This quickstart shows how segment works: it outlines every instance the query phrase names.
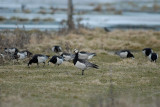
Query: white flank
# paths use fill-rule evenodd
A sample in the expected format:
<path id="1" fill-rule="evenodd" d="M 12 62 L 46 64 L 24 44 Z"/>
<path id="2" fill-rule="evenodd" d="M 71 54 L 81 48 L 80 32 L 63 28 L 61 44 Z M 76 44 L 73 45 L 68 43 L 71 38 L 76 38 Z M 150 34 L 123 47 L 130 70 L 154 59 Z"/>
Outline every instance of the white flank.
<path id="1" fill-rule="evenodd" d="M 95 55 L 93 54 L 94 55 L 90 55 L 89 54 L 88 59 L 90 59 Z"/>
<path id="2" fill-rule="evenodd" d="M 56 64 L 58 64 L 58 65 L 63 63 L 63 59 L 59 59 L 57 56 L 57 60 Z"/>
<path id="3" fill-rule="evenodd" d="M 75 65 L 77 68 L 84 70 L 86 69 L 86 65 L 78 61 L 77 61 Z"/>
<path id="4" fill-rule="evenodd" d="M 120 55 L 121 58 L 126 58 L 128 53 L 129 52 L 121 52 Z"/>
<path id="5" fill-rule="evenodd" d="M 78 53 L 78 58 L 81 59 L 88 59 L 88 55 L 86 54 Z"/>
<path id="6" fill-rule="evenodd" d="M 15 49 L 9 49 L 8 52 L 13 53 L 15 52 Z"/>
<path id="7" fill-rule="evenodd" d="M 66 61 L 67 61 L 71 60 L 71 56 L 63 55 L 63 56 L 65 60 Z"/>
<path id="8" fill-rule="evenodd" d="M 27 52 L 25 52 L 24 53 L 27 57 Z"/>
<path id="9" fill-rule="evenodd" d="M 41 63 L 46 61 L 48 59 L 46 57 L 42 56 L 38 56 L 37 59 L 38 57 L 38 62 Z"/>
<path id="10" fill-rule="evenodd" d="M 16 54 L 20 57 L 17 59 L 25 59 L 26 57 L 27 56 L 23 53 L 18 53 Z"/>
<path id="11" fill-rule="evenodd" d="M 152 61 L 151 57 L 152 55 L 151 53 L 148 57 L 150 61 Z"/>

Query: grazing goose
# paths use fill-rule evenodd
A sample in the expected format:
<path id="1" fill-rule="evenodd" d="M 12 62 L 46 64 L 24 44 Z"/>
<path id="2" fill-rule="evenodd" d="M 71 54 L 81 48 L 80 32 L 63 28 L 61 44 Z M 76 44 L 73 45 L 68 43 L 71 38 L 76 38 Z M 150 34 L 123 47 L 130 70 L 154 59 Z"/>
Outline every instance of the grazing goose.
<path id="1" fill-rule="evenodd" d="M 75 49 L 74 53 L 75 51 L 75 57 L 73 61 L 74 65 L 78 68 L 82 70 L 82 75 L 84 75 L 84 70 L 88 68 L 94 68 L 98 69 L 98 65 L 94 64 L 91 63 L 86 60 L 80 59 L 79 58 L 79 51 Z"/>
<path id="2" fill-rule="evenodd" d="M 150 53 L 150 55 L 148 57 L 151 62 L 156 62 L 156 61 L 158 58 L 158 54 L 156 53 Z"/>
<path id="3" fill-rule="evenodd" d="M 55 56 L 57 55 L 53 56 L 48 62 L 48 66 L 50 63 L 50 62 L 59 66 L 59 65 L 63 63 L 63 57 L 61 56 Z"/>
<path id="4" fill-rule="evenodd" d="M 13 54 L 18 52 L 19 50 L 16 48 L 6 48 L 3 50 L 7 53 Z"/>
<path id="5" fill-rule="evenodd" d="M 151 48 L 144 48 L 142 51 L 142 52 L 146 57 L 150 55 L 153 51 Z"/>
<path id="6" fill-rule="evenodd" d="M 79 59 L 83 59 L 87 60 L 93 58 L 91 57 L 95 56 L 97 55 L 94 53 L 90 53 L 83 51 L 79 52 L 78 53 L 78 57 Z"/>
<path id="7" fill-rule="evenodd" d="M 134 55 L 128 50 L 122 50 L 115 53 L 116 54 L 118 55 L 122 58 L 134 58 Z"/>
<path id="8" fill-rule="evenodd" d="M 61 55 L 64 59 L 64 61 L 72 61 L 74 59 L 75 55 L 74 54 L 66 53 L 62 53 Z"/>
<path id="9" fill-rule="evenodd" d="M 54 46 L 52 49 L 53 52 L 58 53 L 62 52 L 62 48 L 59 46 Z"/>
<path id="10" fill-rule="evenodd" d="M 31 65 L 33 63 L 37 63 L 37 66 L 39 66 L 39 63 L 44 63 L 44 66 L 46 61 L 49 57 L 48 55 L 35 54 L 29 62 L 28 64 L 28 68 L 30 64 Z"/>
<path id="11" fill-rule="evenodd" d="M 24 52 L 25 53 L 21 52 L 19 52 L 15 55 L 15 59 L 17 59 L 18 61 L 18 59 L 22 60 L 26 58 L 27 58 L 27 54 Z M 16 55 L 17 55 L 17 56 L 16 57 Z"/>
<path id="12" fill-rule="evenodd" d="M 27 50 L 24 50 L 20 52 L 23 53 L 28 57 L 31 57 L 32 55 L 32 53 L 31 52 Z"/>

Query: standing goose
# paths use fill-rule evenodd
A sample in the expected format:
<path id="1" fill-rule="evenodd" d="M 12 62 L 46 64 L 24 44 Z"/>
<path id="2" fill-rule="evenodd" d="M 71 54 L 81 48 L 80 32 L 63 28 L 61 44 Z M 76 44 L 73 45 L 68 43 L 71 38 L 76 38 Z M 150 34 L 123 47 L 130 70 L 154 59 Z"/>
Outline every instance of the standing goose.
<path id="1" fill-rule="evenodd" d="M 147 57 L 154 51 L 150 48 L 144 48 L 142 51 L 143 54 Z"/>
<path id="2" fill-rule="evenodd" d="M 55 56 L 57 55 L 53 56 L 48 62 L 48 66 L 50 63 L 50 62 L 59 66 L 59 65 L 63 63 L 63 57 L 61 56 Z"/>
<path id="3" fill-rule="evenodd" d="M 28 64 L 28 68 L 30 64 L 31 65 L 33 63 L 37 63 L 37 66 L 39 66 L 39 63 L 44 63 L 44 66 L 46 61 L 49 57 L 48 55 L 35 54 L 29 62 Z"/>
<path id="4" fill-rule="evenodd" d="M 64 58 L 64 61 L 72 61 L 74 59 L 75 55 L 73 54 L 67 53 L 65 52 L 60 55 Z"/>
<path id="5" fill-rule="evenodd" d="M 84 75 L 84 70 L 88 68 L 94 68 L 98 69 L 98 65 L 94 64 L 91 63 L 86 60 L 82 59 L 79 59 L 79 51 L 75 49 L 74 53 L 75 51 L 75 57 L 73 61 L 74 65 L 78 68 L 82 70 L 82 75 Z"/>
<path id="6" fill-rule="evenodd" d="M 78 53 L 78 57 L 79 59 L 83 59 L 87 60 L 93 58 L 91 57 L 96 56 L 96 53 L 90 53 L 83 51 L 79 52 Z"/>
<path id="7" fill-rule="evenodd" d="M 62 48 L 59 46 L 53 46 L 52 49 L 53 52 L 58 53 L 62 52 Z"/>
<path id="8" fill-rule="evenodd" d="M 117 51 L 115 54 L 119 55 L 121 58 L 134 58 L 134 55 L 128 50 L 120 50 L 122 51 Z"/>
<path id="9" fill-rule="evenodd" d="M 150 55 L 148 57 L 151 62 L 156 62 L 156 61 L 158 58 L 158 54 L 156 53 L 150 53 Z"/>

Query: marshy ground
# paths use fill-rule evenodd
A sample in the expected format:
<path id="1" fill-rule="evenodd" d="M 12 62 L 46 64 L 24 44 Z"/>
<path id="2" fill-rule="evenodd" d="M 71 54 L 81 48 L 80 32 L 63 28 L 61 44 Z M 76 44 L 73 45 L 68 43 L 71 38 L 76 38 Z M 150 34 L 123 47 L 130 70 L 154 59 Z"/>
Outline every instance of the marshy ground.
<path id="1" fill-rule="evenodd" d="M 160 45 L 160 31 L 144 30 L 130 30 L 126 31 L 120 30 L 116 30 L 108 33 L 101 29 L 89 30 L 83 29 L 79 29 L 79 31 L 70 33 L 66 35 L 50 32 L 26 31 L 25 34 L 29 36 L 28 41 L 23 47 L 23 49 L 27 49 L 34 53 L 34 54 L 39 53 L 53 55 L 55 54 L 51 52 L 51 47 L 55 45 L 61 45 L 64 51 L 71 51 L 76 48 L 80 50 L 88 51 L 97 53 L 97 56 L 90 60 L 92 62 L 99 65 L 99 69 L 92 69 L 86 70 L 84 76 L 81 75 L 81 70 L 77 69 L 73 64 L 74 63 L 66 62 L 59 66 L 51 65 L 43 67 L 42 63 L 38 69 L 36 64 L 33 64 L 30 69 L 26 66 L 28 61 L 10 62 L 6 60 L 0 67 L 0 103 L 2 107 L 21 107 L 34 106 L 38 107 L 41 106 L 46 107 L 51 106 L 62 107 L 69 107 L 73 106 L 82 107 L 108 107 L 114 106 L 123 107 L 158 107 L 159 103 L 160 93 L 160 77 L 159 79 L 160 71 L 159 60 L 155 63 L 150 62 L 142 53 L 141 50 L 146 47 L 152 48 L 155 52 L 159 53 Z M 1 32 L 1 40 L 3 41 L 8 40 L 8 46 L 12 46 L 16 44 L 14 40 L 17 40 L 17 35 L 20 33 L 14 33 L 18 31 L 7 32 Z M 130 49 L 133 53 L 135 55 L 135 59 L 122 59 L 114 54 L 115 50 L 120 50 L 123 49 Z M 4 35 L 12 36 L 12 40 L 8 38 L 10 37 Z M 5 46 L 5 43 L 0 45 Z"/>

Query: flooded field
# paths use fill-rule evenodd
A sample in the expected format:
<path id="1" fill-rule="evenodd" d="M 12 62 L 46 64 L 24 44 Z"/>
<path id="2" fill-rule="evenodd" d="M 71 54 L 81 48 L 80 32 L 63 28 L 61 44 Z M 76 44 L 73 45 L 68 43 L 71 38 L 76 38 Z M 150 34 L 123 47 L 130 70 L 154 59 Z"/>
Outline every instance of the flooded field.
<path id="1" fill-rule="evenodd" d="M 136 28 L 134 29 L 139 28 L 149 29 L 160 30 L 160 3 L 159 1 L 147 0 L 141 0 L 140 2 L 137 0 L 134 1 L 130 0 L 118 0 L 120 1 L 114 0 L 91 0 L 93 1 L 87 0 L 83 0 L 79 1 L 77 0 L 73 0 L 74 6 L 74 19 L 75 23 L 79 23 L 91 28 L 101 27 L 102 28 L 107 27 L 108 29 L 123 28 L 121 29 Z M 39 0 L 22 0 L 24 1 L 18 0 L 1 0 L 0 3 L 0 29 L 14 29 L 18 27 L 21 28 L 30 29 L 53 30 L 57 30 L 65 25 L 64 23 L 67 19 L 67 0 L 59 0 L 61 1 L 53 0 L 45 0 L 47 1 Z"/>

